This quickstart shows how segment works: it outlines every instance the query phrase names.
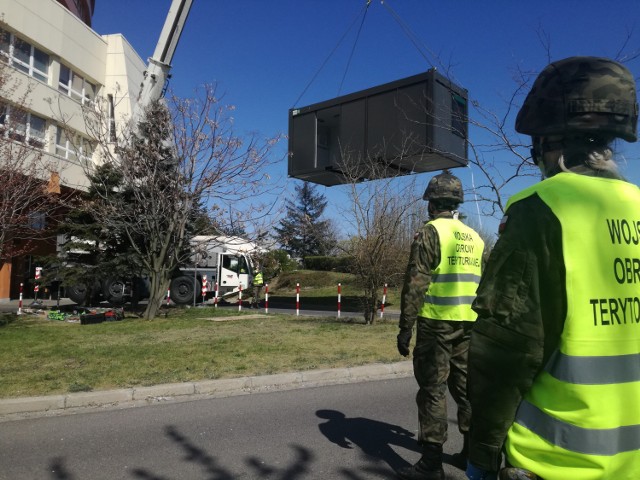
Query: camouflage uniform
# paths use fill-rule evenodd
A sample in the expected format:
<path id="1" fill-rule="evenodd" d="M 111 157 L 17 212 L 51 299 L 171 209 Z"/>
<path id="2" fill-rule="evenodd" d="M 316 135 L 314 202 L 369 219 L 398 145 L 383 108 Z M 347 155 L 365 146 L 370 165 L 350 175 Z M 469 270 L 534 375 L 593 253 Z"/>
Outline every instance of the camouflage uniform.
<path id="1" fill-rule="evenodd" d="M 486 472 L 496 472 L 501 466 L 503 445 L 523 397 L 530 389 L 537 375 L 558 347 L 567 314 L 566 274 L 560 221 L 539 196 L 535 195 L 512 204 L 501 222 L 499 239 L 492 251 L 481 280 L 473 308 L 479 314 L 472 334 L 469 356 L 468 392 L 473 410 L 469 455 L 468 478 L 480 478 L 475 466 Z M 610 61 L 589 57 L 574 57 L 550 65 L 539 76 L 516 119 L 516 130 L 534 138 L 557 135 L 608 135 L 632 141 L 636 139 L 637 105 L 630 100 L 636 96 L 632 77 Z M 594 170 L 582 163 L 566 166 L 569 171 L 577 174 L 623 179 L 613 171 Z M 564 148 L 558 141 L 549 151 Z M 533 158 L 542 154 L 533 150 Z"/>
<path id="2" fill-rule="evenodd" d="M 438 234 L 433 226 L 426 224 L 417 234 L 412 246 L 401 298 L 401 314 L 399 322 L 400 329 L 412 328 L 417 319 L 416 342 L 413 354 L 414 374 L 419 387 L 416 399 L 419 416 L 419 441 L 422 445 L 427 442 L 442 444 L 447 440 L 447 425 L 446 392 L 447 386 L 458 406 L 458 428 L 463 434 L 468 432 L 471 412 L 466 393 L 467 360 L 471 323 L 467 322 L 438 320 L 419 317 L 418 313 L 424 301 L 424 297 L 431 280 L 431 273 L 440 262 L 440 246 Z M 440 214 L 437 218 L 453 218 L 450 212 Z"/>

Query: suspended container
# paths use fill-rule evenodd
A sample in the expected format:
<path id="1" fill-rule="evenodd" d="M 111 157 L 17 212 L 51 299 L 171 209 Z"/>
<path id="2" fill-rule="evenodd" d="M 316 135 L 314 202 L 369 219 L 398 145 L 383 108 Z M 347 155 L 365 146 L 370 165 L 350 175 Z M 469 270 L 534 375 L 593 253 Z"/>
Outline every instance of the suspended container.
<path id="1" fill-rule="evenodd" d="M 288 176 L 327 186 L 414 173 L 428 172 L 467 165 L 468 135 L 468 91 L 456 85 L 432 68 L 426 72 L 372 88 L 308 106 L 289 110 Z"/>

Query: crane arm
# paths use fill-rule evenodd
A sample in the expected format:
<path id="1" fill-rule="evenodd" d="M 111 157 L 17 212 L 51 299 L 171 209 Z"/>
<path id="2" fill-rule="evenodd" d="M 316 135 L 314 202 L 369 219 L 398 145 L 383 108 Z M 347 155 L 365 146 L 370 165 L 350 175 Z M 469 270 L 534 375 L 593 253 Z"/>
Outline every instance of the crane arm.
<path id="1" fill-rule="evenodd" d="M 134 110 L 133 117 L 134 125 L 136 125 L 146 107 L 154 101 L 160 99 L 163 95 L 168 78 L 172 59 L 185 23 L 192 5 L 192 0 L 173 0 L 168 13 L 153 55 L 148 60 L 148 64 Z"/>

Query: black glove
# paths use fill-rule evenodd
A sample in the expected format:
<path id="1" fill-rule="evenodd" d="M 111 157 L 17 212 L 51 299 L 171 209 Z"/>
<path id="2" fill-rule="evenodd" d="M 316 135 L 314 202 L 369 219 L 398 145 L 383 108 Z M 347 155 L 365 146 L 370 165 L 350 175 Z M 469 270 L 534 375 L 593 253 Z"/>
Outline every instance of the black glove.
<path id="1" fill-rule="evenodd" d="M 410 353 L 410 342 L 412 335 L 412 328 L 401 328 L 399 333 L 397 337 L 397 348 L 399 353 L 403 356 L 407 357 Z"/>

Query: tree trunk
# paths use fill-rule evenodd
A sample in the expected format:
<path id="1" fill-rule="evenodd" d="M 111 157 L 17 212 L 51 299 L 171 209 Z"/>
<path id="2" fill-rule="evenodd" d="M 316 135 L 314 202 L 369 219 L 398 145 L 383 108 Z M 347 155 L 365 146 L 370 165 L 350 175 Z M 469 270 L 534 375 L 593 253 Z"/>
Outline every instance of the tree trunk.
<path id="1" fill-rule="evenodd" d="M 148 302 L 143 317 L 146 320 L 152 320 L 156 317 L 159 310 L 165 297 L 168 285 L 169 285 L 169 279 L 159 278 L 163 275 L 161 273 L 157 273 L 151 276 L 150 281 L 150 289 Z"/>

